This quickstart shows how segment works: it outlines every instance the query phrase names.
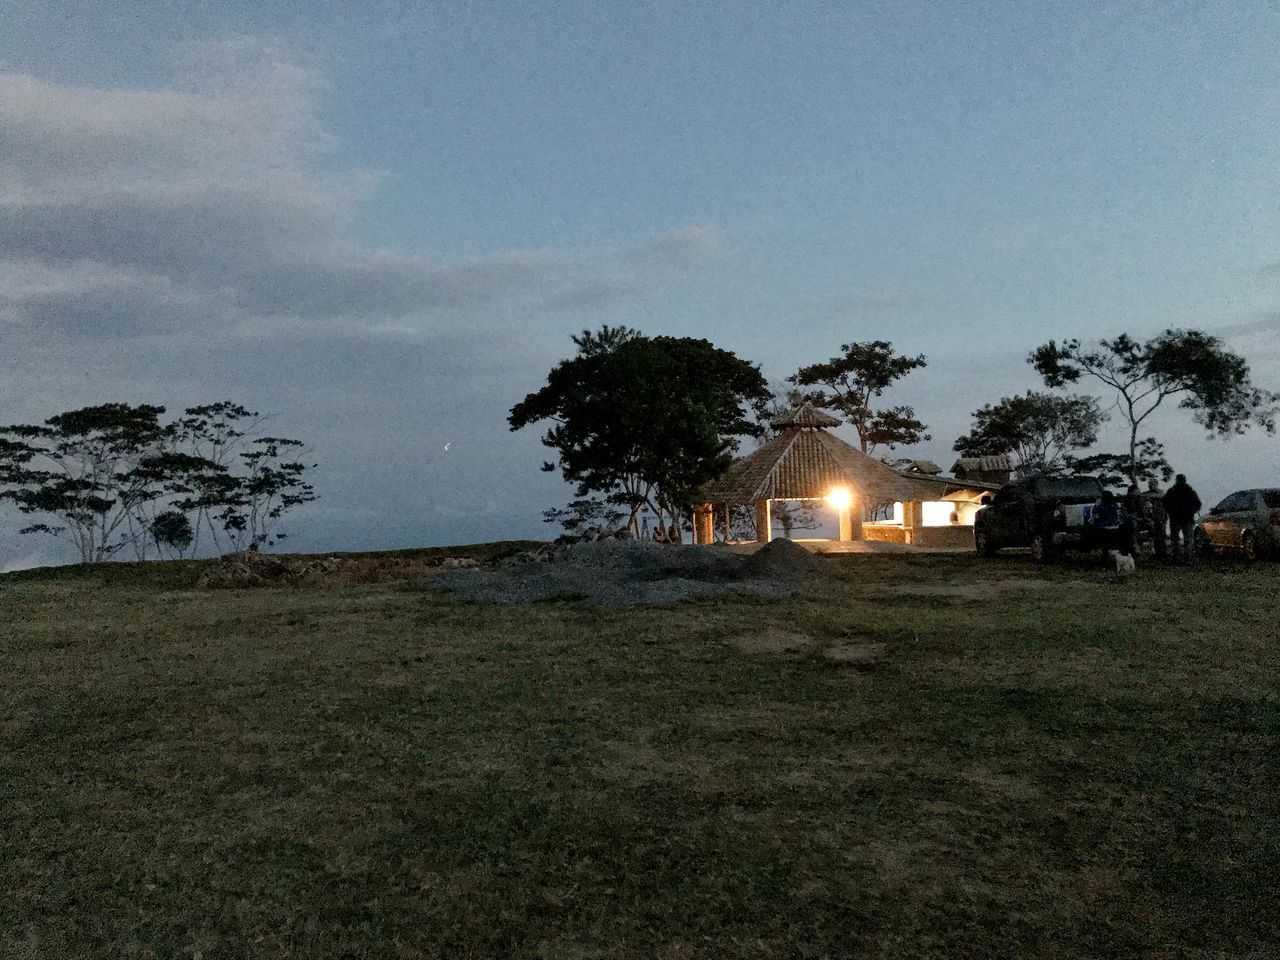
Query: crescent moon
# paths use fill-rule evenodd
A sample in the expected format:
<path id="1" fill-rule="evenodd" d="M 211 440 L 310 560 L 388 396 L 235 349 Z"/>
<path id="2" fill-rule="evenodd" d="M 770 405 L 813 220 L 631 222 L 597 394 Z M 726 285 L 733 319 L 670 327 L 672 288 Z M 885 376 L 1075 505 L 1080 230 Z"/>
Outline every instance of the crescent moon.
<path id="1" fill-rule="evenodd" d="M 451 444 L 451 442 L 444 444 L 444 451 L 447 452 L 449 451 Z"/>

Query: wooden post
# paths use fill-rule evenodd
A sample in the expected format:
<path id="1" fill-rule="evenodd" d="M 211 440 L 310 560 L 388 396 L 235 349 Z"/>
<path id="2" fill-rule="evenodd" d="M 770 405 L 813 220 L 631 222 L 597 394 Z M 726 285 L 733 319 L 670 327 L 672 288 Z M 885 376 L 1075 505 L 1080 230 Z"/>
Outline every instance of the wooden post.
<path id="1" fill-rule="evenodd" d="M 726 544 L 730 542 L 731 538 L 731 518 L 732 504 L 726 503 L 722 506 L 724 507 L 723 526 L 724 540 Z"/>
<path id="2" fill-rule="evenodd" d="M 756 538 L 758 542 L 767 543 L 772 539 L 771 532 L 771 515 L 770 504 L 768 500 L 756 502 L 755 509 Z"/>
<path id="3" fill-rule="evenodd" d="M 864 540 L 863 525 L 865 506 L 860 494 L 855 494 L 849 507 L 850 533 L 849 539 L 859 541 Z"/>
<path id="4" fill-rule="evenodd" d="M 703 504 L 696 508 L 694 515 L 694 543 L 704 545 L 714 543 L 714 529 L 713 508 L 711 504 Z"/>
<path id="5" fill-rule="evenodd" d="M 852 505 L 843 507 L 839 511 L 839 541 L 848 541 L 853 540 Z"/>
<path id="6" fill-rule="evenodd" d="M 903 522 L 905 534 L 904 538 L 906 543 L 911 544 L 919 543 L 921 536 L 920 529 L 923 525 L 923 505 L 921 501 L 905 501 L 903 505 Z"/>

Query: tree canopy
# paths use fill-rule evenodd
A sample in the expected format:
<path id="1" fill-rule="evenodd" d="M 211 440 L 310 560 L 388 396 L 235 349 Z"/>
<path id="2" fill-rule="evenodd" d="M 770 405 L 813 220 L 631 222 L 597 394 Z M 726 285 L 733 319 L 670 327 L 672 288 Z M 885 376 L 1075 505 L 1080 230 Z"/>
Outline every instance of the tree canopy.
<path id="1" fill-rule="evenodd" d="M 973 413 L 973 426 L 969 433 L 955 440 L 954 450 L 966 456 L 1008 455 L 1020 476 L 1057 472 L 1069 465 L 1071 452 L 1091 447 L 1097 440 L 1098 432 L 1106 417 L 1095 398 L 1088 396 L 1066 395 L 1029 391 L 1023 395 L 1003 398 L 995 404 L 988 404 Z"/>
<path id="2" fill-rule="evenodd" d="M 805 398 L 819 406 L 839 412 L 856 430 L 863 453 L 869 453 L 879 446 L 893 447 L 930 440 L 925 424 L 918 420 L 912 407 L 905 405 L 874 409 L 872 405 L 891 385 L 911 372 L 927 365 L 924 355 L 911 357 L 896 354 L 891 342 L 878 340 L 843 344 L 839 355 L 827 361 L 800 368 L 788 381 L 799 386 L 820 388 L 805 392 Z"/>
<path id="3" fill-rule="evenodd" d="M 166 424 L 162 406 L 107 403 L 57 414 L 38 424 L 18 424 L 0 428 L 0 499 L 10 500 L 23 513 L 44 518 L 19 531 L 69 537 L 84 562 L 101 562 L 129 550 L 140 560 L 153 548 L 162 555 L 182 556 L 198 550 L 200 531 L 206 528 L 219 550 L 224 542 L 242 549 L 269 545 L 281 536 L 279 524 L 285 512 L 316 497 L 304 474 L 310 467 L 296 457 L 302 443 L 286 438 L 249 436 L 261 421 L 257 414 L 229 401 L 187 409 L 181 418 Z"/>
<path id="4" fill-rule="evenodd" d="M 1169 398 L 1179 398 L 1178 406 L 1186 411 L 1214 437 L 1245 433 L 1252 425 L 1275 433 L 1278 395 L 1253 385 L 1247 362 L 1216 338 L 1196 330 L 1169 329 L 1144 343 L 1125 334 L 1084 347 L 1079 340 L 1051 341 L 1034 350 L 1028 359 L 1049 387 L 1064 387 L 1090 377 L 1115 392 L 1118 407 L 1129 428 L 1128 474 L 1132 482 L 1139 482 L 1139 434 L 1141 426 Z"/>
<path id="5" fill-rule="evenodd" d="M 699 488 L 722 473 L 729 465 L 739 437 L 760 435 L 756 417 L 771 397 L 760 369 L 703 339 L 641 336 L 633 332 L 602 349 L 580 347 L 579 355 L 558 364 L 548 374 L 547 384 L 511 408 L 509 422 L 512 431 L 543 421 L 552 421 L 541 441 L 556 452 L 558 462 L 545 464 L 543 469 L 560 469 L 564 478 L 575 485 L 578 497 L 599 493 L 629 510 L 629 525 L 636 529 L 638 510 L 646 504 L 660 516 L 680 514 L 691 504 Z"/>

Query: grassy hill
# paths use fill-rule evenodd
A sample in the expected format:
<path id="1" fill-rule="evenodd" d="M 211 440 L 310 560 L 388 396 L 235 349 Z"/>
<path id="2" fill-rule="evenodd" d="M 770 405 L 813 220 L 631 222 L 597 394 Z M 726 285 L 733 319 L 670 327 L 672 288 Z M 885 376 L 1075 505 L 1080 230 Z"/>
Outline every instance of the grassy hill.
<path id="1" fill-rule="evenodd" d="M 838 574 L 783 602 L 713 600 L 667 609 L 601 610 L 561 603 L 509 608 L 461 606 L 413 581 L 248 590 L 194 591 L 195 567 L 65 568 L 0 577 L 0 957 L 676 957 L 1266 955 L 1280 939 L 1280 639 L 1275 602 L 1278 567 L 1146 570 L 1124 583 L 1087 568 L 1036 569 L 1018 559 L 861 556 L 826 560 Z M 854 668 L 840 651 L 883 643 L 879 664 Z"/>

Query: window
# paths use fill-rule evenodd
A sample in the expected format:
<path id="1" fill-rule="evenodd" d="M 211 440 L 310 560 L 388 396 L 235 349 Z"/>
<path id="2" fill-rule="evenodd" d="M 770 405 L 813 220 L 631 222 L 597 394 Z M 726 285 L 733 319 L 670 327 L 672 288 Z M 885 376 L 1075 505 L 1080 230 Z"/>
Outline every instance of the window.
<path id="1" fill-rule="evenodd" d="M 1256 504 L 1254 491 L 1241 491 L 1231 494 L 1218 504 L 1215 510 L 1220 513 L 1228 513 L 1245 511 L 1254 509 Z"/>

